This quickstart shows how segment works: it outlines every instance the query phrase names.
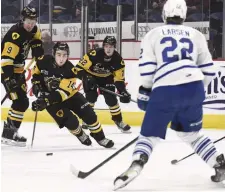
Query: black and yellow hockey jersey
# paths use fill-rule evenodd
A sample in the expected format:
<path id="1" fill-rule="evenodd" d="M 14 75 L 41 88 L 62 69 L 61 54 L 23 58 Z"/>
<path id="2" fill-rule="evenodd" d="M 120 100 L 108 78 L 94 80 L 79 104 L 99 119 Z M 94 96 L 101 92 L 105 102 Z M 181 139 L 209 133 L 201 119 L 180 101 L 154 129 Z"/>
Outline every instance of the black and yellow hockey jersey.
<path id="1" fill-rule="evenodd" d="M 32 82 L 37 81 L 41 83 L 43 90 L 43 92 L 45 92 L 49 93 L 49 98 L 53 103 L 57 103 L 62 102 L 71 97 L 78 92 L 75 85 L 76 84 L 77 72 L 73 64 L 69 61 L 68 61 L 61 67 L 60 67 L 56 65 L 54 57 L 50 55 L 45 55 L 44 57 L 38 58 L 36 64 L 32 70 L 32 73 L 33 77 Z M 59 86 L 54 90 L 50 90 L 49 84 L 52 80 L 56 80 L 59 82 Z"/>
<path id="2" fill-rule="evenodd" d="M 118 52 L 116 51 L 115 50 L 112 56 L 113 57 L 107 58 L 102 47 L 97 49 L 93 49 L 83 56 L 82 60 L 80 60 L 76 67 L 86 71 L 87 72 L 94 76 L 101 77 L 107 77 L 111 75 L 114 77 L 114 82 L 119 81 L 123 81 L 125 80 L 124 73 L 125 68 L 125 64 L 122 58 Z"/>
<path id="3" fill-rule="evenodd" d="M 38 29 L 36 25 L 31 32 L 27 32 L 24 28 L 22 23 L 20 22 L 11 27 L 4 37 L 1 44 L 1 64 L 3 76 L 4 80 L 5 79 L 13 75 L 13 73 L 22 73 L 24 69 L 25 61 L 27 59 L 30 48 L 30 43 L 34 40 L 36 39 L 41 40 L 41 33 L 39 29 Z"/>

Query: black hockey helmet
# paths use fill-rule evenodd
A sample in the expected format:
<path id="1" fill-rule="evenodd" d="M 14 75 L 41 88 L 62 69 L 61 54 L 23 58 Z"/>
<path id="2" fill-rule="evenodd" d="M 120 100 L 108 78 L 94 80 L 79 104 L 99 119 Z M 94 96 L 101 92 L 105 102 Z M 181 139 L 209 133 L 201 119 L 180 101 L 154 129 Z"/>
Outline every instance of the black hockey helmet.
<path id="1" fill-rule="evenodd" d="M 21 12 L 22 19 L 24 20 L 26 18 L 33 19 L 37 19 L 38 16 L 37 15 L 36 9 L 28 6 L 25 6 Z"/>
<path id="2" fill-rule="evenodd" d="M 70 52 L 68 44 L 64 42 L 57 42 L 53 47 L 53 55 L 55 55 L 56 51 L 61 50 L 62 50 L 66 51 L 69 56 Z"/>
<path id="3" fill-rule="evenodd" d="M 117 42 L 115 37 L 113 36 L 106 36 L 103 41 L 103 48 L 105 44 L 114 45 L 115 49 L 116 48 L 116 44 Z"/>

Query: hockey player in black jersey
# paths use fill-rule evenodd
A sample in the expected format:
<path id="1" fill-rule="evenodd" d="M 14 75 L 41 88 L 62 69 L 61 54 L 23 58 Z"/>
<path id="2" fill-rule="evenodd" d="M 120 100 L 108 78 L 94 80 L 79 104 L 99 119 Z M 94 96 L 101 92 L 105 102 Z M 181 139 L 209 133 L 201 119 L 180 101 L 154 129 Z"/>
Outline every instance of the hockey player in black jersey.
<path id="1" fill-rule="evenodd" d="M 94 107 L 94 105 L 97 100 L 98 96 L 97 87 L 102 87 L 114 92 L 115 92 L 115 87 L 123 97 L 120 98 L 120 102 L 125 103 L 129 103 L 131 96 L 127 91 L 125 85 L 125 78 L 124 76 L 125 64 L 122 58 L 119 53 L 115 50 L 116 46 L 116 41 L 115 37 L 111 36 L 106 36 L 103 42 L 103 48 L 99 48 L 91 50 L 86 54 L 84 55 L 82 60 L 80 60 L 76 67 L 86 72 L 86 76 L 83 80 L 83 84 L 86 97 L 92 107 Z M 130 126 L 122 121 L 122 116 L 119 104 L 117 98 L 113 95 L 103 91 L 99 92 L 104 96 L 106 104 L 109 106 L 110 112 L 113 120 L 119 129 L 123 132 L 127 132 L 130 130 Z M 87 126 L 84 122 L 82 128 L 87 128 Z"/>
<path id="2" fill-rule="evenodd" d="M 25 61 L 27 58 L 30 48 L 32 49 L 32 56 L 36 58 L 43 55 L 41 36 L 40 30 L 36 27 L 37 18 L 37 14 L 35 8 L 25 7 L 21 13 L 22 20 L 11 27 L 4 37 L 1 44 L 1 81 L 5 88 L 6 92 L 10 92 L 10 97 L 9 97 L 12 101 L 11 109 L 9 110 L 6 123 L 4 121 L 4 127 L 1 141 L 6 144 L 13 145 L 26 146 L 26 138 L 18 135 L 18 130 L 23 120 L 23 116 L 29 105 L 28 98 L 26 94 L 26 87 L 25 76 L 23 72 L 24 70 Z"/>
<path id="3" fill-rule="evenodd" d="M 46 109 L 48 112 L 58 124 L 60 128 L 66 127 L 69 131 L 79 139 L 82 144 L 87 145 L 91 145 L 91 141 L 89 137 L 85 133 L 82 129 L 79 123 L 77 116 L 89 125 L 90 135 L 96 140 L 98 144 L 104 147 L 109 148 L 113 147 L 114 144 L 113 141 L 106 138 L 100 123 L 98 122 L 97 117 L 93 109 L 89 104 L 83 95 L 79 93 L 75 86 L 76 78 L 82 78 L 80 73 L 78 74 L 76 69 L 72 63 L 68 61 L 69 51 L 69 46 L 65 43 L 58 42 L 54 45 L 53 52 L 53 56 L 49 55 L 46 55 L 38 59 L 37 62 L 32 71 L 33 79 L 32 77 L 33 89 L 33 93 L 38 99 L 32 103 L 32 110 L 36 111 L 41 111 Z"/>

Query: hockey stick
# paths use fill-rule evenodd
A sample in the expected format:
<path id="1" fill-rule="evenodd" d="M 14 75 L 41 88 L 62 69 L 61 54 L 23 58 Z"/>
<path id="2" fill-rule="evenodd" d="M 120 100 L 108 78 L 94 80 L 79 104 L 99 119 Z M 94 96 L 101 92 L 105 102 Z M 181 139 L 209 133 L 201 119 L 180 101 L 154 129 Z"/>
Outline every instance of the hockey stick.
<path id="1" fill-rule="evenodd" d="M 87 172 L 80 171 L 75 168 L 71 163 L 70 167 L 72 172 L 76 177 L 83 179 L 87 177 L 93 173 L 95 171 L 111 160 L 113 158 L 119 154 L 121 152 L 130 146 L 138 140 L 138 137 L 137 137 L 131 141 L 123 147 L 113 154 L 106 159 L 102 162 L 89 171 Z"/>
<path id="2" fill-rule="evenodd" d="M 181 161 L 182 161 L 187 158 L 195 154 L 196 153 L 193 153 L 179 160 L 175 160 L 177 159 L 171 161 L 171 164 L 175 165 L 176 164 L 180 162 Z M 224 139 L 225 139 L 225 136 L 213 142 L 214 144 Z"/>
<path id="3" fill-rule="evenodd" d="M 119 97 L 123 97 L 123 95 L 119 94 L 109 90 L 102 87 L 99 87 L 99 89 L 106 92 Z M 131 100 L 132 102 L 136 103 L 138 102 L 132 99 Z"/>
<path id="4" fill-rule="evenodd" d="M 34 138 L 35 134 L 36 126 L 37 119 L 38 111 L 36 108 L 35 115 L 34 124 L 33 129 L 32 138 L 31 145 L 31 149 L 33 146 Z M 40 98 L 42 94 L 41 94 L 39 91 L 37 99 L 38 98 Z"/>
<path id="5" fill-rule="evenodd" d="M 31 145 L 31 149 L 33 146 L 34 138 L 36 127 L 36 125 L 38 112 L 36 109 L 35 114 L 35 116 L 33 130 L 32 138 Z"/>
<path id="6" fill-rule="evenodd" d="M 23 71 L 23 72 L 20 77 L 17 86 L 18 84 L 18 88 L 19 87 L 23 79 L 22 78 L 25 73 L 27 69 L 29 69 L 31 65 L 32 65 L 35 60 L 34 57 L 28 64 L 24 70 Z M 5 95 L 3 99 L 1 101 L 1 106 L 3 104 L 10 94 L 12 92 L 8 91 Z"/>

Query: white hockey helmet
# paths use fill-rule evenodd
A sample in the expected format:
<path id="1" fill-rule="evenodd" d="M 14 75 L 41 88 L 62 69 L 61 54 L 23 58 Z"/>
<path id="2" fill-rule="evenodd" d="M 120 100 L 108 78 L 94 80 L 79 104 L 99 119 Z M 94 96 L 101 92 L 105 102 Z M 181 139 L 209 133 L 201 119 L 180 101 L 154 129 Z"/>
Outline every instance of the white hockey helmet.
<path id="1" fill-rule="evenodd" d="M 184 0 L 167 0 L 165 4 L 164 5 L 162 14 L 162 18 L 165 24 L 167 19 L 167 18 L 174 17 L 179 17 L 184 20 L 186 19 L 187 9 L 186 1 Z"/>

